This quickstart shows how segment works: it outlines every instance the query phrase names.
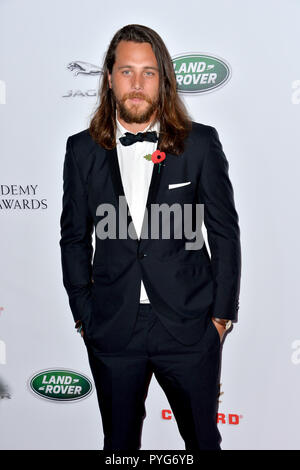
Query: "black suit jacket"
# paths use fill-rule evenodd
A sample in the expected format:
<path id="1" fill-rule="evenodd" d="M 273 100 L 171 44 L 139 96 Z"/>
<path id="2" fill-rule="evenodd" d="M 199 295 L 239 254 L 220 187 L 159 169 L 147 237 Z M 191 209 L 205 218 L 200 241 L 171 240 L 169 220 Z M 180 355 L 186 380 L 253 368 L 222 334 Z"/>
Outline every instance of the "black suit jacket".
<path id="1" fill-rule="evenodd" d="M 167 153 L 162 165 L 148 163 L 154 166 L 145 211 L 144 223 L 151 223 L 151 204 L 179 204 L 184 213 L 184 204 L 192 204 L 193 209 L 198 204 L 204 204 L 204 222 L 211 254 L 210 259 L 205 242 L 198 250 L 187 250 L 185 243 L 192 241 L 184 236 L 176 239 L 171 226 L 170 239 L 163 238 L 160 226 L 158 238 L 138 239 L 119 237 L 119 197 L 124 195 L 116 148 L 108 151 L 98 145 L 90 135 L 88 129 L 71 136 L 67 140 L 63 177 L 64 181 L 63 206 L 61 217 L 61 237 L 60 241 L 63 279 L 63 283 L 68 295 L 70 307 L 75 321 L 81 319 L 83 323 L 85 343 L 95 350 L 110 352 L 119 350 L 126 346 L 134 327 L 139 305 L 141 279 L 144 284 L 149 300 L 163 324 L 178 341 L 186 345 L 193 344 L 201 338 L 212 316 L 236 321 L 239 301 L 241 262 L 240 231 L 234 201 L 234 195 L 228 172 L 229 166 L 215 127 L 193 122 L 191 131 L 186 139 L 184 152 L 178 156 Z M 96 235 L 94 252 L 92 235 L 103 215 L 97 215 L 97 207 L 107 202 L 116 208 L 116 238 L 99 239 Z M 127 213 L 123 222 L 132 227 L 133 223 L 126 203 Z M 191 182 L 189 184 L 169 189 L 169 184 Z M 193 224 L 195 230 L 196 216 L 192 210 Z"/>

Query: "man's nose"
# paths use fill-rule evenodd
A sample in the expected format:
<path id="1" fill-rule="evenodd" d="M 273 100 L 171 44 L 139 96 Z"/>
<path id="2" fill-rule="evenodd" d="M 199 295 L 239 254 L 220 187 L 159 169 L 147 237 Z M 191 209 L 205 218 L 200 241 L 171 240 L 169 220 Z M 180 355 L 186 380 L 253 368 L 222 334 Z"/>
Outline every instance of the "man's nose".
<path id="1" fill-rule="evenodd" d="M 139 89 L 143 88 L 143 77 L 138 74 L 136 74 L 133 76 L 132 83 L 132 87 L 135 89 Z"/>

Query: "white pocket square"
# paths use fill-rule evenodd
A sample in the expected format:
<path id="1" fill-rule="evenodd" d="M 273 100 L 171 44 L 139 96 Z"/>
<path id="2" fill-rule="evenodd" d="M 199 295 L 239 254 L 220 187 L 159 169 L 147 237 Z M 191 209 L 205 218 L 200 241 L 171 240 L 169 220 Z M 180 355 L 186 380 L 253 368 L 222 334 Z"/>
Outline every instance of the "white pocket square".
<path id="1" fill-rule="evenodd" d="M 190 180 L 189 182 L 178 183 L 174 184 L 170 184 L 169 183 L 168 188 L 171 189 L 183 186 L 190 184 L 191 184 Z"/>

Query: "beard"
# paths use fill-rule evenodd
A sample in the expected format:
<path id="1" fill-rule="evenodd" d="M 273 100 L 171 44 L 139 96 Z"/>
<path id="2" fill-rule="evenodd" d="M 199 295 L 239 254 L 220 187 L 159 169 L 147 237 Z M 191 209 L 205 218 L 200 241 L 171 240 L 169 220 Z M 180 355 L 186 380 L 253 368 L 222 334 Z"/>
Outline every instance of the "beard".
<path id="1" fill-rule="evenodd" d="M 147 96 L 137 92 L 129 93 L 125 94 L 122 99 L 118 99 L 112 89 L 112 94 L 118 107 L 119 115 L 121 119 L 128 123 L 144 123 L 148 122 L 153 114 L 157 111 L 159 104 L 159 98 L 153 99 L 153 100 Z M 147 108 L 143 111 L 139 110 L 140 104 L 134 105 L 134 103 L 130 109 L 126 105 L 126 100 L 131 98 L 140 98 L 146 101 L 148 104 Z"/>

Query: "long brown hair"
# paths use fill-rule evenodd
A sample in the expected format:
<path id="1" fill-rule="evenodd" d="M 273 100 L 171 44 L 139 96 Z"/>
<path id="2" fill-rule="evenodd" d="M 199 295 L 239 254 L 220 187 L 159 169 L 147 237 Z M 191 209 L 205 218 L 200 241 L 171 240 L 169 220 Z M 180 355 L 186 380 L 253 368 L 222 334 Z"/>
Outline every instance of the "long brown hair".
<path id="1" fill-rule="evenodd" d="M 191 119 L 183 102 L 177 94 L 177 84 L 173 65 L 171 57 L 161 37 L 152 29 L 143 25 L 131 24 L 123 27 L 115 34 L 110 43 L 104 59 L 102 70 L 103 74 L 99 92 L 99 99 L 100 103 L 97 107 L 90 121 L 89 130 L 90 134 L 97 143 L 106 149 L 113 149 L 116 145 L 116 105 L 112 91 L 109 86 L 108 77 L 108 71 L 111 75 L 115 59 L 115 52 L 118 44 L 121 40 L 141 43 L 145 42 L 150 43 L 157 60 L 159 71 L 159 103 L 156 116 L 160 123 L 160 139 L 159 150 L 177 155 L 183 152 L 184 148 L 184 140 L 187 136 L 191 128 Z"/>

